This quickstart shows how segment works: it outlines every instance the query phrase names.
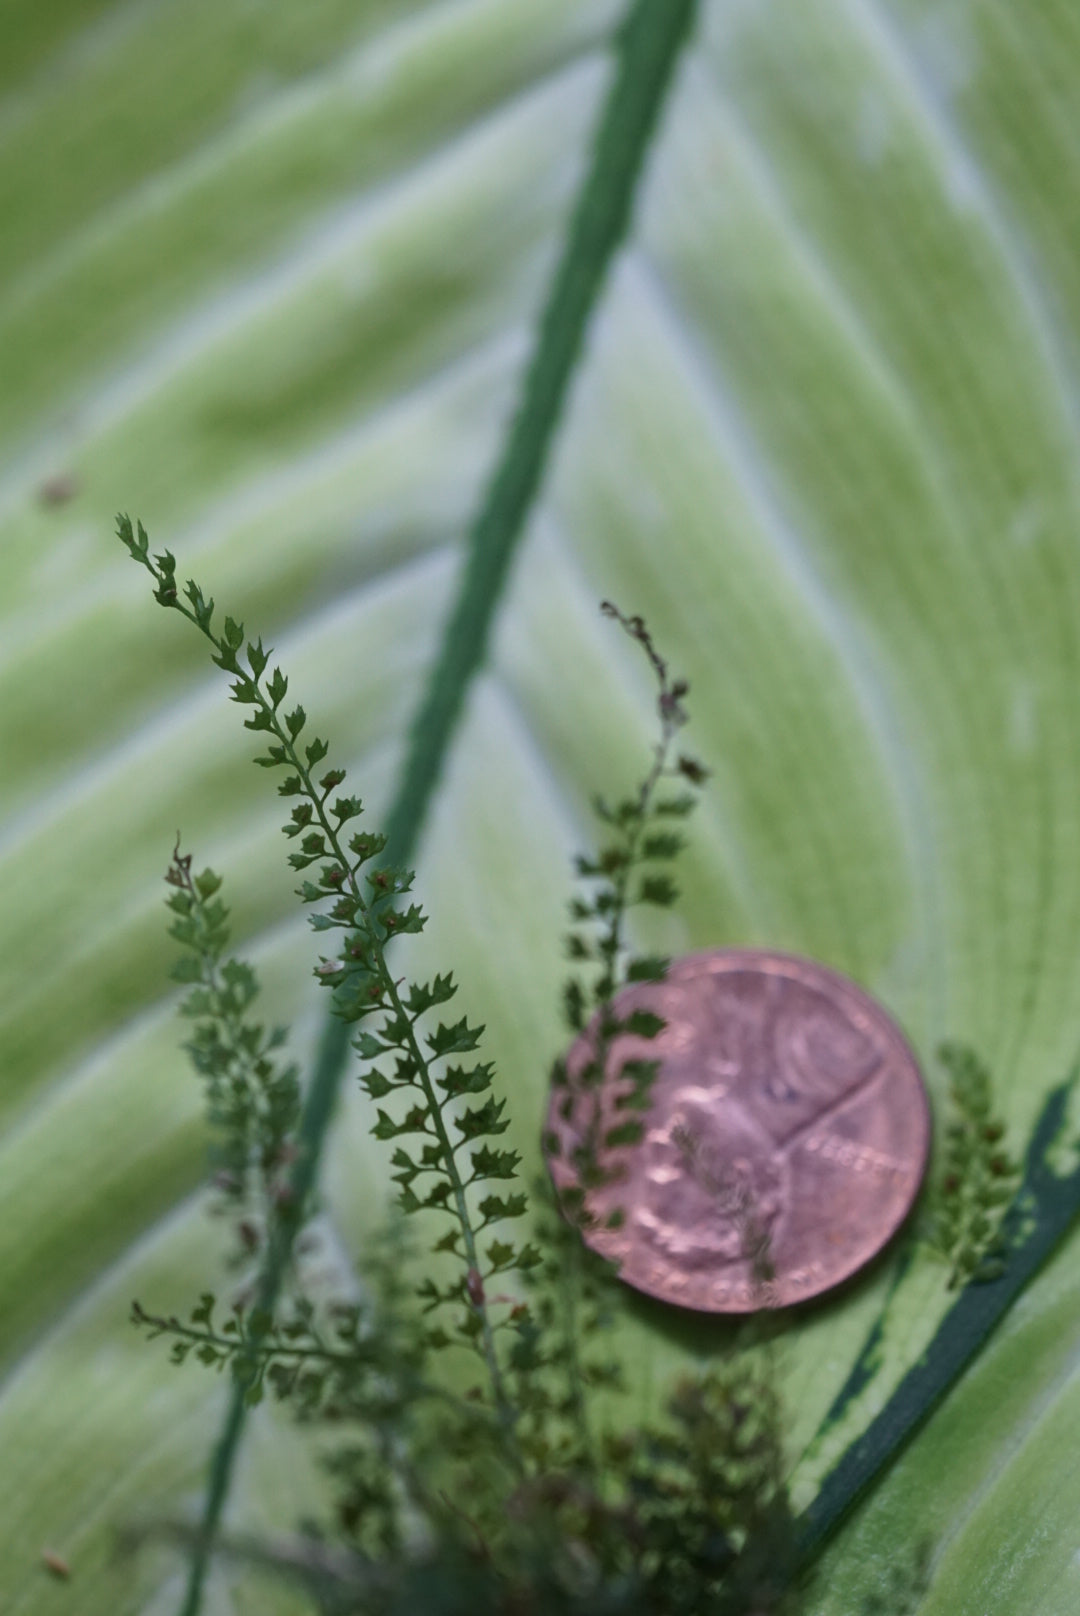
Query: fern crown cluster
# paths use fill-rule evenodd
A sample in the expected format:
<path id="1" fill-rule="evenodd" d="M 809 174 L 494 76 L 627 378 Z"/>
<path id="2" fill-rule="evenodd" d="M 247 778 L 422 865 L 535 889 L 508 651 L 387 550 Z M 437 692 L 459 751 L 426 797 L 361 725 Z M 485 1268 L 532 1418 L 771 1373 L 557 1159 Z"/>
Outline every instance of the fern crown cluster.
<path id="1" fill-rule="evenodd" d="M 686 719 L 686 681 L 672 677 L 641 618 L 601 606 L 642 649 L 656 681 L 659 730 L 648 769 L 632 794 L 592 803 L 604 831 L 597 853 L 577 858 L 563 1012 L 586 1058 L 552 1067 L 555 1104 L 574 1123 L 570 1187 L 524 1189 L 492 1063 L 479 1057 L 482 1027 L 447 1010 L 458 990 L 449 971 L 420 983 L 392 973 L 387 957 L 396 937 L 421 932 L 426 918 L 412 895 L 414 872 L 386 858 L 387 838 L 355 827 L 363 810 L 298 704 L 287 708 L 288 678 L 230 616 L 216 628 L 214 603 L 191 581 L 179 588 L 172 554 L 151 555 L 146 530 L 121 516 L 118 533 L 129 554 L 152 575 L 155 599 L 199 628 L 266 748 L 254 761 L 284 775 L 277 792 L 291 804 L 283 828 L 313 929 L 334 939 L 314 969 L 360 1058 L 359 1082 L 374 1111 L 373 1135 L 389 1149 L 399 1217 L 368 1249 L 362 1300 L 312 1299 L 298 1259 L 315 1206 L 295 1170 L 304 1153 L 300 1071 L 283 1057 L 288 1031 L 252 1019 L 258 984 L 251 966 L 230 956 L 221 878 L 175 847 L 166 878 L 189 1036 L 185 1047 L 205 1085 L 219 1211 L 233 1215 L 238 1242 L 232 1261 L 289 1270 L 283 1299 L 265 1282 L 243 1290 L 223 1312 L 207 1290 L 185 1320 L 133 1304 L 133 1319 L 148 1335 L 169 1337 L 174 1362 L 197 1361 L 232 1374 L 250 1403 L 269 1389 L 302 1419 L 336 1425 L 344 1439 L 324 1460 L 335 1480 L 341 1548 L 262 1548 L 254 1558 L 299 1570 L 321 1610 L 398 1616 L 422 1606 L 434 1575 L 455 1612 L 496 1616 L 603 1610 L 637 1616 L 788 1611 L 797 1581 L 797 1540 L 785 1482 L 784 1425 L 768 1328 L 753 1319 L 735 1349 L 672 1388 L 661 1425 L 630 1428 L 611 1411 L 626 1383 L 611 1332 L 620 1315 L 611 1268 L 588 1249 L 591 1191 L 619 1177 L 621 1160 L 640 1142 L 659 1059 L 617 1059 L 619 1037 L 656 1038 L 665 1021 L 622 990 L 665 979 L 667 958 L 634 952 L 627 932 L 633 907 L 669 907 L 679 895 L 669 869 L 684 847 L 683 826 L 708 771 L 675 744 Z M 968 1050 L 944 1049 L 956 1109 L 932 1233 L 954 1286 L 998 1272 L 1000 1215 L 1016 1184 L 984 1068 Z M 419 1285 L 411 1283 L 407 1220 L 423 1213 L 438 1224 Z M 466 1348 L 481 1376 L 474 1384 L 442 1369 L 450 1347 Z M 768 1307 L 769 1250 L 747 1247 Z M 601 1088 L 618 1077 L 616 1120 L 601 1107 Z M 513 1225 L 532 1215 L 533 1239 L 515 1238 Z M 206 1529 L 194 1543 L 199 1556 L 211 1548 Z M 542 1141 L 550 1156 L 561 1148 L 553 1132 Z"/>

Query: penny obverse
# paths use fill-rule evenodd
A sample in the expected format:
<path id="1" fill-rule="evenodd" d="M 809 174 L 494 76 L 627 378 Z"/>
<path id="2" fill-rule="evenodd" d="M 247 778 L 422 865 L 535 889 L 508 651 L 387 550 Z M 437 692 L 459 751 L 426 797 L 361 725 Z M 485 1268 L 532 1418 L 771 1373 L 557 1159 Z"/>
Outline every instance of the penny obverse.
<path id="1" fill-rule="evenodd" d="M 548 1166 L 558 1191 L 577 1184 L 573 1157 L 598 1107 L 599 1164 L 618 1179 L 588 1192 L 586 1206 L 597 1222 L 585 1232 L 586 1243 L 619 1265 L 620 1278 L 647 1294 L 695 1310 L 737 1313 L 807 1301 L 855 1274 L 885 1245 L 909 1212 L 925 1170 L 930 1138 L 930 1111 L 917 1061 L 902 1034 L 882 1008 L 847 978 L 806 959 L 766 951 L 722 950 L 672 960 L 664 981 L 634 984 L 617 995 L 612 1006 L 620 1020 L 636 1009 L 653 1010 L 667 1025 L 652 1039 L 620 1032 L 612 1041 L 600 1085 L 586 1090 L 577 1079 L 595 1053 L 596 1021 L 575 1040 L 566 1059 L 566 1085 L 553 1088 L 547 1123 Z M 621 1070 L 630 1059 L 660 1061 L 645 1112 L 626 1111 L 616 1104 L 632 1087 Z M 640 1143 L 606 1146 L 604 1136 L 635 1115 L 644 1123 Z M 765 1285 L 753 1253 L 765 1249 L 771 1273 Z M 621 1225 L 605 1228 L 605 1220 L 621 1211 Z"/>

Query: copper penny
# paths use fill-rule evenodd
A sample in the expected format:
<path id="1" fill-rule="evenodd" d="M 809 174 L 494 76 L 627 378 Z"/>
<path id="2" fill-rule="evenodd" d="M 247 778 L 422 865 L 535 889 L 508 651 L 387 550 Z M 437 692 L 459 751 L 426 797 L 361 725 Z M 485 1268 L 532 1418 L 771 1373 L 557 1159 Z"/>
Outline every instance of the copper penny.
<path id="1" fill-rule="evenodd" d="M 600 1084 L 586 1089 L 577 1079 L 596 1052 L 596 1020 L 575 1040 L 566 1059 L 566 1085 L 552 1089 L 546 1146 L 549 1169 L 558 1191 L 578 1183 L 572 1155 L 593 1125 L 598 1161 L 617 1181 L 589 1190 L 585 1204 L 596 1220 L 586 1233 L 588 1244 L 618 1265 L 622 1280 L 667 1302 L 702 1311 L 739 1313 L 803 1302 L 846 1280 L 871 1259 L 896 1231 L 911 1208 L 925 1170 L 930 1134 L 929 1106 L 917 1062 L 902 1034 L 880 1006 L 848 979 L 810 960 L 766 951 L 727 950 L 694 954 L 671 962 L 664 981 L 630 985 L 616 996 L 613 1009 L 622 1020 L 637 1008 L 662 1016 L 667 1024 L 653 1039 L 622 1032 L 611 1040 Z M 632 1087 L 622 1069 L 631 1059 L 660 1061 L 644 1112 L 618 1106 Z M 638 1143 L 608 1144 L 605 1136 L 637 1115 L 644 1128 Z"/>

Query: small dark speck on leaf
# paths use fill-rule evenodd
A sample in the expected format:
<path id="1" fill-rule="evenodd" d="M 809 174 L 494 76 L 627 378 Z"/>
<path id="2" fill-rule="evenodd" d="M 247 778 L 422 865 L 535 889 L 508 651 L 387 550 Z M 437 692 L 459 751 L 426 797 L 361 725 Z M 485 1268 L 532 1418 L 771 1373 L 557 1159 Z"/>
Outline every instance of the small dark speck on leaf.
<path id="1" fill-rule="evenodd" d="M 65 504 L 77 495 L 80 490 L 80 479 L 72 472 L 61 472 L 48 477 L 38 486 L 37 495 L 40 504 L 47 507 L 55 507 Z"/>

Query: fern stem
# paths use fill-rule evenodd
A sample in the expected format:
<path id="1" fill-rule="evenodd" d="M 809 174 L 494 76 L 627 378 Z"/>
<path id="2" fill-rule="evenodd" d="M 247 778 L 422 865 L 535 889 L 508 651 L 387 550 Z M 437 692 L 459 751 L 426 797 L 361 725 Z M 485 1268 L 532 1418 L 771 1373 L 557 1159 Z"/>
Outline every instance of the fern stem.
<path id="1" fill-rule="evenodd" d="M 479 1272 L 480 1259 L 462 1179 L 426 1057 L 417 1038 L 413 1019 L 407 1012 L 385 958 L 385 944 L 378 936 L 374 912 L 364 897 L 357 873 L 341 843 L 339 828 L 332 823 L 326 809 L 333 787 L 321 791 L 300 755 L 296 741 L 280 721 L 276 708 L 262 693 L 257 677 L 251 683 L 259 704 L 269 721 L 269 730 L 280 743 L 289 764 L 299 776 L 305 796 L 313 806 L 318 823 L 350 889 L 375 954 L 378 978 L 404 1032 L 443 1156 L 443 1166 L 450 1183 L 468 1266 Z M 486 1300 L 469 1297 L 469 1304 L 480 1318 L 482 1348 L 508 1456 L 515 1473 L 522 1474 L 522 1460 L 514 1431 L 514 1417 L 499 1364 Z M 174 607 L 184 613 L 221 652 L 226 647 L 178 600 Z M 299 1204 L 293 1198 L 292 1205 L 299 1211 Z"/>
<path id="2" fill-rule="evenodd" d="M 605 1072 L 613 1041 L 612 1001 L 620 985 L 617 980 L 618 958 L 623 946 L 622 933 L 628 906 L 628 889 L 640 840 L 644 831 L 654 793 L 662 777 L 669 772 L 666 767 L 671 744 L 682 720 L 677 698 L 686 685 L 672 688 L 666 664 L 657 654 L 650 638 L 638 619 L 628 619 L 616 608 L 605 601 L 603 609 L 615 618 L 642 645 L 659 679 L 661 731 L 655 746 L 652 766 L 639 786 L 635 814 L 626 833 L 625 856 L 612 881 L 614 897 L 607 928 L 607 938 L 600 948 L 606 965 L 597 986 L 599 1023 L 595 1060 L 601 1072 Z M 598 1149 L 602 1110 L 600 1091 L 598 1087 L 594 1092 L 590 1119 L 586 1131 L 587 1149 L 595 1155 Z"/>
<path id="3" fill-rule="evenodd" d="M 584 1248 L 582 1242 L 575 1239 L 569 1242 L 564 1292 L 565 1300 L 567 1366 L 568 1389 L 573 1419 L 582 1445 L 583 1465 L 586 1476 L 595 1486 L 599 1470 L 594 1436 L 590 1420 L 583 1373 L 579 1350 Z"/>
<path id="4" fill-rule="evenodd" d="M 150 1325 L 155 1333 L 165 1333 L 190 1342 L 214 1347 L 229 1357 L 252 1356 L 273 1359 L 287 1358 L 299 1361 L 313 1360 L 330 1364 L 356 1365 L 356 1353 L 334 1351 L 320 1345 L 316 1347 L 297 1347 L 287 1343 L 272 1344 L 258 1347 L 253 1354 L 249 1342 L 242 1337 L 225 1335 L 210 1329 L 201 1329 L 192 1325 L 186 1325 L 173 1316 L 167 1319 L 147 1314 L 140 1308 L 134 1315 L 137 1322 Z"/>
<path id="5" fill-rule="evenodd" d="M 462 1180 L 427 1062 L 416 1039 L 413 1022 L 408 1016 L 398 994 L 397 988 L 380 949 L 379 962 L 385 988 L 402 1023 L 407 1029 L 406 1035 L 440 1146 L 443 1152 L 443 1165 L 450 1180 L 468 1267 L 480 1273 L 480 1257 Z M 493 1331 L 486 1301 L 470 1298 L 470 1304 L 481 1320 L 481 1342 L 509 1460 L 519 1477 L 523 1472 L 523 1462 L 515 1431 L 515 1419 L 496 1352 Z"/>
<path id="6" fill-rule="evenodd" d="M 443 1153 L 443 1166 L 449 1178 L 469 1268 L 479 1270 L 479 1255 L 463 1184 L 426 1057 L 417 1039 L 413 1021 L 402 1002 L 385 957 L 385 945 L 379 940 L 370 906 L 366 903 L 356 874 L 325 809 L 329 791 L 320 796 L 308 770 L 300 758 L 294 741 L 278 721 L 276 711 L 262 698 L 263 710 L 270 714 L 274 732 L 301 779 L 309 800 L 314 804 L 319 823 L 351 889 L 374 948 L 380 982 L 405 1033 L 435 1132 Z M 509 1457 L 514 1470 L 520 1474 L 523 1465 L 514 1432 L 514 1417 L 499 1364 L 486 1301 L 470 1298 L 469 1304 L 481 1319 L 481 1344 Z"/>
<path id="7" fill-rule="evenodd" d="M 334 857 L 342 868 L 372 940 L 382 985 L 404 1025 L 450 1176 L 469 1266 L 477 1267 L 478 1254 L 462 1183 L 428 1068 L 389 968 L 356 874 L 324 807 L 331 792 L 320 793 L 292 738 L 261 691 L 257 679 L 252 682 L 262 710 L 270 715 L 271 731 L 283 747 L 291 767 L 296 770 Z M 198 1616 L 204 1584 L 244 1419 L 244 1385 L 238 1384 L 234 1389 L 226 1425 L 215 1453 L 203 1519 L 194 1542 L 188 1585 L 180 1616 Z M 522 1472 L 522 1461 L 514 1430 L 514 1418 L 497 1358 L 491 1324 L 485 1303 L 469 1300 L 481 1318 L 481 1339 L 508 1459 L 517 1474 Z M 271 1225 L 270 1256 L 259 1287 L 259 1309 L 270 1319 L 291 1250 L 292 1221 Z M 298 1212 L 314 1179 L 314 1160 L 301 1146 L 299 1166 L 308 1158 L 308 1171 L 303 1178 L 293 1175 L 291 1205 Z M 225 646 L 178 599 L 172 606 L 191 620 L 221 652 Z M 262 1347 L 266 1332 L 253 1329 L 246 1345 L 248 1354 L 257 1356 Z"/>
<path id="8" fill-rule="evenodd" d="M 628 907 L 627 892 L 638 846 L 643 833 L 653 794 L 665 771 L 668 751 L 677 728 L 676 722 L 666 714 L 662 721 L 662 733 L 655 749 L 654 764 L 640 786 L 637 813 L 627 836 L 625 864 L 616 872 L 614 881 L 615 899 L 609 923 L 608 944 L 610 949 L 609 970 L 614 978 L 617 957 L 622 945 L 622 928 Z M 611 990 L 605 997 L 603 1008 L 607 1009 L 615 990 L 615 984 L 612 980 Z"/>
<path id="9" fill-rule="evenodd" d="M 592 165 L 579 197 L 538 332 L 519 407 L 469 539 L 469 556 L 458 596 L 411 732 L 409 753 L 390 817 L 389 852 L 394 859 L 406 859 L 416 844 L 471 679 L 483 662 L 490 628 L 514 548 L 535 495 L 588 322 L 612 256 L 626 230 L 637 182 L 677 58 L 697 10 L 697 0 L 632 0 L 618 35 L 615 75 L 596 135 Z M 344 1068 L 349 1041 L 345 1024 L 332 1015 L 325 1026 L 299 1129 L 301 1150 L 291 1179 L 297 1204 L 310 1192 Z M 211 1465 L 210 1483 L 181 1616 L 198 1616 L 209 1555 L 227 1492 L 246 1416 L 242 1390 L 237 1387 Z M 286 1256 L 272 1249 L 264 1274 L 261 1302 L 273 1310 Z"/>
<path id="10" fill-rule="evenodd" d="M 230 996 L 222 982 L 219 968 L 220 954 L 213 951 L 204 903 L 189 870 L 190 858 L 186 864 L 179 859 L 179 843 L 178 839 L 169 876 L 176 874 L 176 883 L 192 901 L 191 916 L 198 930 L 197 950 L 202 974 L 199 982 L 211 996 L 211 1017 L 219 1021 L 226 1031 L 231 1057 L 230 1076 L 233 1082 L 239 1081 L 257 1096 L 256 1065 L 265 1052 L 261 1049 L 246 1047 L 243 1038 L 244 1025 L 243 1014 L 230 1005 Z M 259 1168 L 264 1193 L 269 1191 L 269 1165 L 264 1153 L 260 1151 Z M 244 1191 L 246 1195 L 247 1183 L 245 1178 Z"/>

